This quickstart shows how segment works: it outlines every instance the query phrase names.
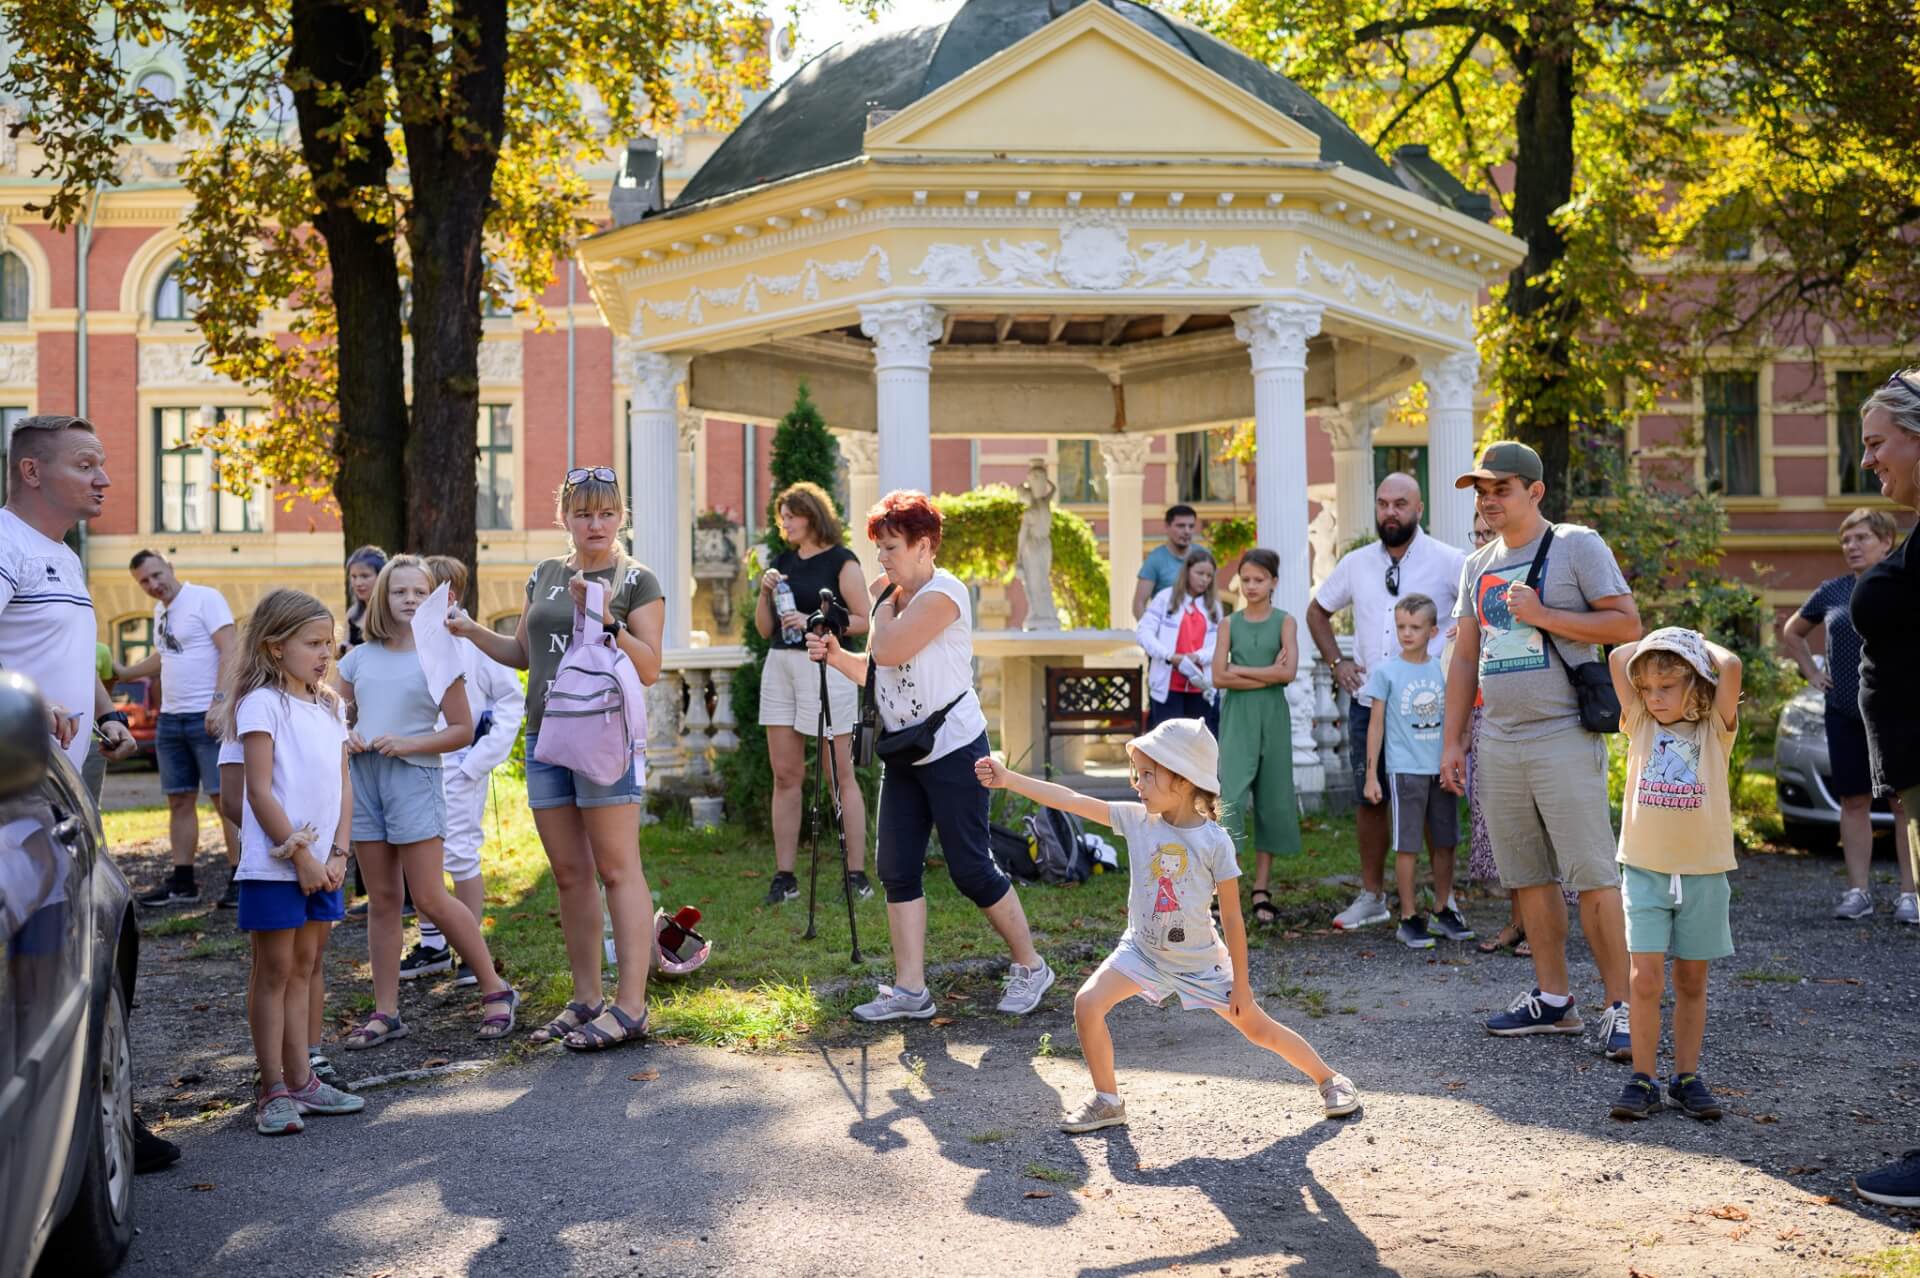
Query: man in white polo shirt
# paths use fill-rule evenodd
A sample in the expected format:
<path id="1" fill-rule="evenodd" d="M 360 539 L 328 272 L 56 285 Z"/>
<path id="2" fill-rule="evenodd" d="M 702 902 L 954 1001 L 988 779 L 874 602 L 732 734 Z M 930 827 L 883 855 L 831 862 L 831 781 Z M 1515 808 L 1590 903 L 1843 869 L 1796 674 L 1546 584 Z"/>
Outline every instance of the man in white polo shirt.
<path id="1" fill-rule="evenodd" d="M 216 589 L 180 582 L 171 565 L 161 554 L 147 548 L 134 556 L 129 568 L 138 586 L 154 600 L 154 651 L 121 673 L 126 679 L 159 675 L 162 699 L 156 734 L 156 756 L 168 804 L 172 867 L 168 880 L 139 900 L 143 906 L 158 907 L 199 901 L 194 864 L 199 841 L 198 797 L 202 789 L 209 796 L 224 833 L 229 872 L 227 885 L 217 904 L 223 909 L 237 906 L 237 888 L 231 873 L 238 860 L 238 829 L 219 814 L 219 730 L 216 719 L 225 697 L 223 673 L 236 644 L 233 614 Z"/>
<path id="2" fill-rule="evenodd" d="M 1390 831 L 1388 804 L 1365 801 L 1366 744 L 1371 702 L 1360 695 L 1370 672 L 1400 653 L 1393 610 L 1398 597 L 1421 594 L 1435 601 L 1441 623 L 1428 648 L 1436 662 L 1453 630 L 1451 615 L 1457 600 L 1464 550 L 1441 543 L 1420 529 L 1423 501 L 1417 481 L 1410 475 L 1395 472 L 1379 483 L 1374 504 L 1377 540 L 1348 554 L 1338 562 L 1308 606 L 1307 628 L 1324 660 L 1332 666 L 1337 681 L 1351 696 L 1348 735 L 1363 888 L 1350 907 L 1332 920 L 1337 928 L 1352 929 L 1386 921 L 1392 916 L 1386 903 L 1384 877 Z M 1452 901 L 1434 902 L 1433 928 L 1448 939 L 1467 940 L 1475 936 Z M 1354 658 L 1341 656 L 1332 625 L 1332 615 L 1351 605 L 1353 609 Z"/>

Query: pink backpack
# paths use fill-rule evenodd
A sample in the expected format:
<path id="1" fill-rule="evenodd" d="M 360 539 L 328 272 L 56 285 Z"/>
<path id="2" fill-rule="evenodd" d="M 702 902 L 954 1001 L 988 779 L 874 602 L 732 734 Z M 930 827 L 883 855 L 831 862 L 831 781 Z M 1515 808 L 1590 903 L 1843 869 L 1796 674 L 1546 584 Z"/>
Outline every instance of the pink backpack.
<path id="1" fill-rule="evenodd" d="M 587 611 L 575 610 L 573 635 L 549 688 L 535 750 L 536 761 L 573 770 L 600 786 L 617 784 L 644 754 L 647 732 L 644 691 L 633 664 L 602 625 L 605 585 L 591 580 L 586 583 Z"/>

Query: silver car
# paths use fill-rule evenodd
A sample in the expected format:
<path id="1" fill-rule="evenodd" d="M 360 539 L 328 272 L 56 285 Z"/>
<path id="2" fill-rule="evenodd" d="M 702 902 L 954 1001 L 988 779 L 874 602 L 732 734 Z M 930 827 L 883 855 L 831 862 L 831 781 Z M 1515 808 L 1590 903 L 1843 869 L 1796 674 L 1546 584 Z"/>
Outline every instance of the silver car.
<path id="1" fill-rule="evenodd" d="M 128 1015 L 136 968 L 138 937 L 130 889 L 107 853 L 98 814 L 81 779 L 49 737 L 47 711 L 32 682 L 17 673 L 0 672 L 0 937 L 5 943 L 5 965 L 0 970 L 0 1275 L 26 1274 L 43 1261 L 41 1273 L 89 1274 L 110 1272 L 123 1261 L 131 1239 L 134 1136 Z"/>
<path id="2" fill-rule="evenodd" d="M 1788 844 L 1811 850 L 1829 850 L 1837 841 L 1841 807 L 1830 789 L 1831 772 L 1826 741 L 1823 697 L 1818 690 L 1808 686 L 1791 698 L 1783 709 L 1778 722 L 1775 751 L 1775 772 L 1777 803 Z M 1893 819 L 1885 800 L 1875 799 L 1871 817 L 1876 831 L 1892 829 Z"/>

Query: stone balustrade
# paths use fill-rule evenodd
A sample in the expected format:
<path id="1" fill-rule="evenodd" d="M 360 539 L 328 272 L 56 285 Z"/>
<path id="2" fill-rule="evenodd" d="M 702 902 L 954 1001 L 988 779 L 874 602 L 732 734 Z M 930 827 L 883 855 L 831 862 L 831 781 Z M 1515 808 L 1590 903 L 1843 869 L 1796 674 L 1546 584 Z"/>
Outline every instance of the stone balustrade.
<path id="1" fill-rule="evenodd" d="M 716 755 L 737 749 L 739 743 L 731 701 L 734 673 L 751 659 L 745 646 L 729 646 L 667 650 L 659 679 L 647 691 L 648 721 L 647 774 L 649 787 L 660 788 L 672 783 L 696 782 L 713 774 Z"/>

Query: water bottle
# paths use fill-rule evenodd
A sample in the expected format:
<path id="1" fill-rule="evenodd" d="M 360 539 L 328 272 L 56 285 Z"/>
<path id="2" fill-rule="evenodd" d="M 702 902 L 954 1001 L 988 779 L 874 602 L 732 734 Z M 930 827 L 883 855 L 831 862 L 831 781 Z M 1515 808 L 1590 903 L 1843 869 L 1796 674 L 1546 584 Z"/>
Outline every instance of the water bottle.
<path id="1" fill-rule="evenodd" d="M 774 594 L 774 606 L 776 615 L 781 616 L 797 611 L 795 598 L 789 583 L 784 577 L 776 586 Z M 800 646 L 804 640 L 804 631 L 798 626 L 785 625 L 782 629 L 782 640 L 788 646 Z"/>

